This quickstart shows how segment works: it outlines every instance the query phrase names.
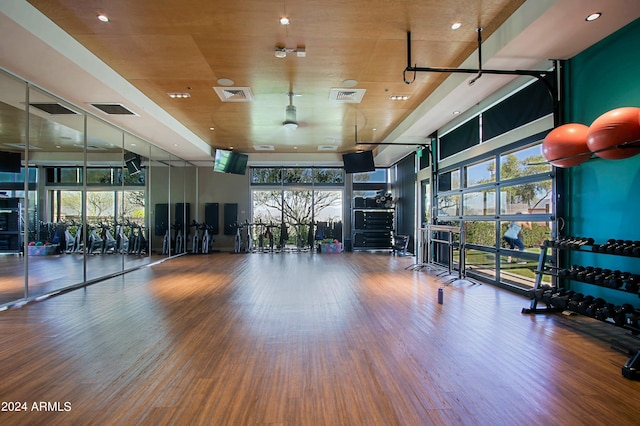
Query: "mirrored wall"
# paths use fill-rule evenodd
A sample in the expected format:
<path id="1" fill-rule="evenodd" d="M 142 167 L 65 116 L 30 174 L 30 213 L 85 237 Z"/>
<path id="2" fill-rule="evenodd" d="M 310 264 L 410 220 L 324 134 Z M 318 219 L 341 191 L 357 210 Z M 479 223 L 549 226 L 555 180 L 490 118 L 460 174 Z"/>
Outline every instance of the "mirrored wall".
<path id="1" fill-rule="evenodd" d="M 185 252 L 191 217 L 187 197 L 197 190 L 188 185 L 197 169 L 185 161 L 155 146 L 108 123 L 108 117 L 92 114 L 66 102 L 12 75 L 0 71 L 0 308 L 96 281 Z"/>

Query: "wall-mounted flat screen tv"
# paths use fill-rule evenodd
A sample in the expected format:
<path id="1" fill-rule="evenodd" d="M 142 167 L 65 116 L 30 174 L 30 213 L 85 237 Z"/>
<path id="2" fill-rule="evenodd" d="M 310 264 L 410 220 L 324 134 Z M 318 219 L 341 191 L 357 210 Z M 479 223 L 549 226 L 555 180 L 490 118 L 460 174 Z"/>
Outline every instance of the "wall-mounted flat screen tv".
<path id="1" fill-rule="evenodd" d="M 354 153 L 347 153 L 343 154 L 343 160 L 345 173 L 349 174 L 354 173 L 359 173 L 364 172 L 375 171 L 375 166 L 374 161 L 373 154 L 371 150 Z"/>
<path id="2" fill-rule="evenodd" d="M 216 149 L 213 172 L 218 172 L 236 174 L 245 175 L 249 155 L 227 150 Z"/>
<path id="3" fill-rule="evenodd" d="M 124 156 L 125 164 L 127 168 L 130 175 L 135 175 L 141 172 L 142 167 L 141 162 L 141 156 L 132 152 L 127 151 Z"/>
<path id="4" fill-rule="evenodd" d="M 15 173 L 21 173 L 21 152 L 0 152 L 0 172 Z"/>

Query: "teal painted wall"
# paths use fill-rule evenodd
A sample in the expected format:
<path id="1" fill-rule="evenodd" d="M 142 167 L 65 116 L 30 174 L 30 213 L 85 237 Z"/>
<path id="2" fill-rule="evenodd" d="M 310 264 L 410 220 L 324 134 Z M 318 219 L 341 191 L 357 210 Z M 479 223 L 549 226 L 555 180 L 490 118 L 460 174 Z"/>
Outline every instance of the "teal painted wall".
<path id="1" fill-rule="evenodd" d="M 602 243 L 611 238 L 630 240 L 640 240 L 640 155 L 624 160 L 610 160 L 595 158 L 579 166 L 566 169 L 566 186 L 565 207 L 567 226 L 564 235 L 593 237 L 597 243 Z M 640 107 L 640 18 L 568 61 L 565 70 L 566 101 L 563 107 L 566 122 L 574 122 L 589 125 L 602 114 L 616 108 L 629 106 Z M 622 257 L 601 254 L 573 253 L 569 260 L 570 264 L 591 265 L 631 272 L 640 274 L 640 258 Z M 611 303 L 630 303 L 640 307 L 640 301 L 637 296 L 589 285 L 571 282 L 572 289 L 604 298 Z"/>

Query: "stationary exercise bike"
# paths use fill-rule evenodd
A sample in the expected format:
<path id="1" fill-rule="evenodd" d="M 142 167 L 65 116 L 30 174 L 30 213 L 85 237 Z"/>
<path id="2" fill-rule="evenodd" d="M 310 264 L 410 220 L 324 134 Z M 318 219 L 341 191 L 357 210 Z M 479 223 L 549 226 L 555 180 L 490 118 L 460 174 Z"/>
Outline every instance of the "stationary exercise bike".
<path id="1" fill-rule="evenodd" d="M 201 242 L 200 234 L 202 227 L 203 224 L 198 223 L 194 220 L 193 220 L 191 226 L 190 224 L 190 228 L 195 228 L 194 231 L 193 235 L 191 238 L 191 253 L 194 254 L 198 254 L 200 251 L 200 240 Z"/>
<path id="2" fill-rule="evenodd" d="M 183 229 L 182 223 L 177 222 L 172 225 L 172 227 L 173 228 L 176 234 L 174 243 L 175 254 L 183 253 L 185 249 L 184 239 L 182 231 L 182 227 Z"/>
<path id="3" fill-rule="evenodd" d="M 115 223 L 116 235 L 116 252 L 125 254 L 128 253 L 129 247 L 129 239 L 126 235 L 124 228 L 125 225 L 116 221 Z"/>
<path id="4" fill-rule="evenodd" d="M 203 222 L 202 227 L 204 231 L 202 238 L 202 252 L 203 254 L 207 254 L 211 252 L 212 245 L 214 240 L 211 236 L 209 231 L 213 229 L 213 227 Z"/>

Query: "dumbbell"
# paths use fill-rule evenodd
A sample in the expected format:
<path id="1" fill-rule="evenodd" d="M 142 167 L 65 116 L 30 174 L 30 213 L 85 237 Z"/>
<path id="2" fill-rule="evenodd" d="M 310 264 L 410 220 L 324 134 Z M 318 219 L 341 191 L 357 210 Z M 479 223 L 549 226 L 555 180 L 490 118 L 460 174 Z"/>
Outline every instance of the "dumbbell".
<path id="1" fill-rule="evenodd" d="M 597 267 L 595 268 L 594 268 L 589 272 L 585 275 L 585 282 L 591 283 L 595 283 L 595 277 L 601 274 L 602 274 L 602 268 Z"/>
<path id="2" fill-rule="evenodd" d="M 616 306 L 613 313 L 612 317 L 615 325 L 622 327 L 621 326 L 625 325 L 626 321 L 626 317 L 627 313 L 631 313 L 635 310 L 632 304 L 624 304 L 621 306 Z"/>
<path id="3" fill-rule="evenodd" d="M 570 248 L 573 243 L 574 243 L 575 239 L 574 237 L 566 237 L 557 242 L 558 247 L 565 248 Z"/>
<path id="4" fill-rule="evenodd" d="M 631 312 L 627 312 L 625 319 L 625 324 L 629 327 L 636 329 L 640 328 L 640 313 L 636 310 L 635 310 Z"/>
<path id="5" fill-rule="evenodd" d="M 584 237 L 578 237 L 570 244 L 570 248 L 577 250 L 581 247 L 585 245 L 591 245 L 594 243 L 594 239 L 589 237 L 590 238 Z"/>
<path id="6" fill-rule="evenodd" d="M 533 294 L 533 299 L 537 301 L 538 301 L 542 300 L 542 295 L 547 291 L 551 290 L 551 286 L 544 284 L 546 285 L 542 285 L 535 290 Z"/>
<path id="7" fill-rule="evenodd" d="M 576 275 L 576 279 L 583 282 L 586 282 L 586 276 L 594 272 L 594 267 L 592 266 L 588 266 L 583 269 L 585 270 L 579 271 Z"/>
<path id="8" fill-rule="evenodd" d="M 567 305 L 567 309 L 571 311 L 578 312 L 578 306 L 580 302 L 584 299 L 584 295 L 581 293 L 577 293 L 572 296 Z"/>
<path id="9" fill-rule="evenodd" d="M 553 289 L 549 289 L 543 292 L 542 296 L 541 297 L 541 301 L 546 304 L 544 305 L 550 306 L 551 304 L 551 300 L 554 295 L 558 293 L 558 289 L 554 288 Z"/>
<path id="10" fill-rule="evenodd" d="M 617 240 L 613 239 L 609 239 L 606 243 L 602 244 L 594 244 L 592 247 L 592 251 L 597 252 L 602 252 L 606 253 L 609 247 L 615 244 Z"/>
<path id="11" fill-rule="evenodd" d="M 572 237 L 566 236 L 568 237 L 560 237 L 555 239 L 548 242 L 549 246 L 553 247 L 562 248 L 570 248 L 575 244 L 579 243 L 582 239 L 579 237 Z"/>
<path id="12" fill-rule="evenodd" d="M 571 237 L 557 237 L 556 239 L 549 241 L 551 247 L 563 247 L 564 243 Z"/>
<path id="13" fill-rule="evenodd" d="M 640 275 L 636 274 L 632 274 L 634 275 L 629 275 L 625 283 L 625 291 L 636 294 L 640 288 Z"/>
<path id="14" fill-rule="evenodd" d="M 583 266 L 579 265 L 573 265 L 569 271 L 569 277 L 572 279 L 577 279 L 577 274 L 580 272 L 584 271 L 585 269 Z"/>
<path id="15" fill-rule="evenodd" d="M 622 254 L 629 256 L 632 256 L 635 249 L 638 248 L 640 249 L 640 241 L 633 241 L 632 244 L 625 247 Z"/>
<path id="16" fill-rule="evenodd" d="M 585 314 L 590 317 L 594 318 L 598 309 L 600 309 L 605 306 L 606 302 L 603 298 L 596 298 L 591 305 L 588 306 L 585 311 Z"/>
<path id="17" fill-rule="evenodd" d="M 621 275 L 621 271 L 617 270 L 611 273 L 611 274 L 604 278 L 603 285 L 606 287 L 610 288 L 617 289 L 621 287 L 623 283 L 620 277 Z"/>
<path id="18" fill-rule="evenodd" d="M 594 276 L 594 280 L 593 283 L 600 286 L 604 286 L 604 282 L 605 278 L 611 275 L 612 271 L 609 269 L 601 269 L 601 271 Z"/>
<path id="19" fill-rule="evenodd" d="M 556 307 L 562 309 L 566 309 L 569 302 L 575 293 L 576 292 L 572 290 L 568 290 L 562 289 L 560 291 L 551 297 L 551 304 Z"/>
<path id="20" fill-rule="evenodd" d="M 577 312 L 581 314 L 586 315 L 586 312 L 589 307 L 594 303 L 595 299 L 595 297 L 590 295 L 587 295 L 578 303 L 577 308 Z"/>
<path id="21" fill-rule="evenodd" d="M 599 320 L 604 321 L 612 316 L 613 313 L 615 309 L 615 305 L 611 303 L 605 303 L 605 305 L 598 309 L 597 309 L 594 317 Z"/>
<path id="22" fill-rule="evenodd" d="M 620 255 L 624 254 L 624 250 L 633 245 L 633 241 L 629 240 L 625 240 L 621 243 L 616 245 L 615 250 L 614 249 L 615 254 Z"/>
<path id="23" fill-rule="evenodd" d="M 624 240 L 618 239 L 619 240 L 614 240 L 614 242 L 608 245 L 606 249 L 606 253 L 613 254 L 615 254 L 617 248 L 624 245 Z"/>

